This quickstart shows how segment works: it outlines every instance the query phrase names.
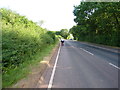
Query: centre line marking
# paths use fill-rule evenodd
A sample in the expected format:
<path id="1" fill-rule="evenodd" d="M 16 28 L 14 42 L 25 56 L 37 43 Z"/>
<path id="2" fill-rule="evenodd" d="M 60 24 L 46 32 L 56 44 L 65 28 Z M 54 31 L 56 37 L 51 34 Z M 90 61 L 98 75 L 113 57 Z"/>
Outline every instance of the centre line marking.
<path id="1" fill-rule="evenodd" d="M 60 45 L 57 55 L 54 66 L 52 72 L 48 86 L 47 90 L 51 90 L 53 82 L 53 80 L 55 73 L 57 63 L 60 51 L 61 46 Z"/>
<path id="2" fill-rule="evenodd" d="M 110 65 L 118 69 L 120 69 L 120 68 L 115 65 L 111 63 L 109 63 Z"/>
<path id="3" fill-rule="evenodd" d="M 76 47 L 72 46 L 70 46 L 74 48 Z"/>
<path id="4" fill-rule="evenodd" d="M 94 54 L 82 48 L 79 48 L 86 52 L 92 55 L 94 55 Z"/>

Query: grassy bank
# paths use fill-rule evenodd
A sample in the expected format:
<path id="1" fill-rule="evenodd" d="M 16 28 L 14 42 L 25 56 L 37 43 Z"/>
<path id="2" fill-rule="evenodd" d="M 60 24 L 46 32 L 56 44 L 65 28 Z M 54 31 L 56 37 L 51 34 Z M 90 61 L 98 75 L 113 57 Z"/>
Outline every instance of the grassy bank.
<path id="1" fill-rule="evenodd" d="M 37 66 L 40 61 L 42 61 L 45 56 L 49 55 L 51 51 L 55 46 L 57 43 L 53 45 L 51 45 L 45 48 L 42 52 L 38 52 L 35 56 L 34 55 L 32 60 L 27 60 L 22 64 L 18 67 L 10 70 L 6 73 L 4 74 L 2 78 L 3 78 L 3 80 L 2 87 L 5 88 L 3 87 L 8 87 L 14 84 L 19 80 L 27 76 L 31 71 L 31 69 L 30 71 L 31 67 Z"/>
<path id="2" fill-rule="evenodd" d="M 2 8 L 1 7 L 0 11 L 2 15 L 2 52 L 2 73 L 3 79 L 2 77 L 3 83 L 2 81 L 3 87 L 7 87 L 18 81 L 20 79 L 26 76 L 29 72 L 29 65 L 33 65 L 33 64 L 41 61 L 44 56 L 48 53 L 49 53 L 52 48 L 56 43 L 57 42 L 57 38 L 55 36 L 54 32 L 44 29 L 39 26 L 34 22 L 30 20 L 29 20 L 24 16 L 22 16 L 13 11 Z"/>

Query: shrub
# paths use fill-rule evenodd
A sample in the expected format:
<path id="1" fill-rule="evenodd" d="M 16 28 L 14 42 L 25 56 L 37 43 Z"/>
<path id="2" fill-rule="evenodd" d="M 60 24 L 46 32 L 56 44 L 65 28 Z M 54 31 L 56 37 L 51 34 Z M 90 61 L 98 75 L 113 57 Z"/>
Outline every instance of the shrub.
<path id="1" fill-rule="evenodd" d="M 13 69 L 17 67 L 26 61 L 31 60 L 32 60 L 33 56 L 35 56 L 37 53 L 43 51 L 46 45 L 47 46 L 53 44 L 55 41 L 55 35 L 52 33 L 51 33 L 45 29 L 44 29 L 40 27 L 35 23 L 29 20 L 23 16 L 19 16 L 21 15 L 15 13 L 10 10 L 5 10 L 7 9 L 2 8 L 0 11 L 2 14 L 2 33 L 3 37 L 2 44 L 2 55 L 3 55 L 2 59 L 3 65 L 2 63 L 3 70 L 3 74 L 10 70 L 11 69 Z"/>

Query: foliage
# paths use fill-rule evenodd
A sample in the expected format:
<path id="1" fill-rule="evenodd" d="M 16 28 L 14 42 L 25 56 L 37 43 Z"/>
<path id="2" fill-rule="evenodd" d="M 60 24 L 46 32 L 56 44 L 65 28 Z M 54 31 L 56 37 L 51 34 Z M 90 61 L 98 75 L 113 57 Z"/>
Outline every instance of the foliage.
<path id="1" fill-rule="evenodd" d="M 56 31 L 56 35 L 60 35 L 64 38 L 65 38 L 66 40 L 69 35 L 69 33 L 67 29 L 61 29 L 60 31 Z"/>
<path id="2" fill-rule="evenodd" d="M 69 39 L 74 39 L 73 35 L 72 34 L 68 34 L 70 35 L 66 38 Z"/>
<path id="3" fill-rule="evenodd" d="M 103 44 L 116 46 L 120 46 L 120 36 L 119 38 L 120 29 L 119 31 L 120 25 L 120 21 L 119 14 L 120 8 L 119 10 L 120 4 L 120 3 L 116 2 L 83 2 L 79 5 L 74 7 L 74 11 L 73 12 L 76 17 L 74 20 L 77 24 L 78 25 L 74 26 L 70 29 L 70 33 L 72 33 L 75 39 L 79 40 L 92 42 L 97 43 Z"/>
<path id="4" fill-rule="evenodd" d="M 23 78 L 26 78 L 31 72 L 32 74 L 32 68 L 34 68 L 34 69 L 40 65 L 39 61 L 40 62 L 42 59 L 43 61 L 43 58 L 47 56 L 48 54 L 49 56 L 49 54 L 54 47 L 55 47 L 56 43 L 54 44 L 48 46 L 50 47 L 46 47 L 42 52 L 36 53 L 36 55 L 34 55 L 32 60 L 27 60 L 22 64 L 20 66 L 10 70 L 6 73 L 3 75 L 2 76 L 2 80 L 3 78 L 2 83 L 2 87 L 5 88 L 9 86 L 10 87 L 12 87 L 10 86 L 14 84 L 17 83 L 17 81 Z"/>
<path id="5" fill-rule="evenodd" d="M 0 11 L 2 14 L 2 64 L 3 75 L 7 73 L 8 71 L 16 68 L 23 64 L 23 63 L 27 61 L 34 60 L 34 56 L 35 56 L 39 53 L 43 51 L 44 51 L 44 49 L 50 45 L 54 44 L 56 41 L 56 39 L 55 34 L 42 28 L 32 21 L 28 20 L 25 16 L 21 16 L 13 11 L 2 8 L 1 7 Z"/>

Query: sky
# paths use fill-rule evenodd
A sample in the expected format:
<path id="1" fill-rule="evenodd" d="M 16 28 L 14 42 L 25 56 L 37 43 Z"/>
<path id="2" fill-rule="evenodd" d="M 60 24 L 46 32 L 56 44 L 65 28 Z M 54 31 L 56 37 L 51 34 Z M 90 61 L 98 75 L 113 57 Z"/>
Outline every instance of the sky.
<path id="1" fill-rule="evenodd" d="M 21 15 L 25 16 L 30 20 L 35 21 L 33 22 L 38 22 L 42 20 L 45 22 L 40 26 L 42 27 L 52 31 L 58 31 L 62 29 L 69 29 L 73 26 L 77 24 L 74 21 L 75 16 L 73 14 L 74 7 L 73 6 L 79 5 L 81 0 L 0 0 L 0 8 L 7 8 L 12 10 L 15 11 Z"/>

